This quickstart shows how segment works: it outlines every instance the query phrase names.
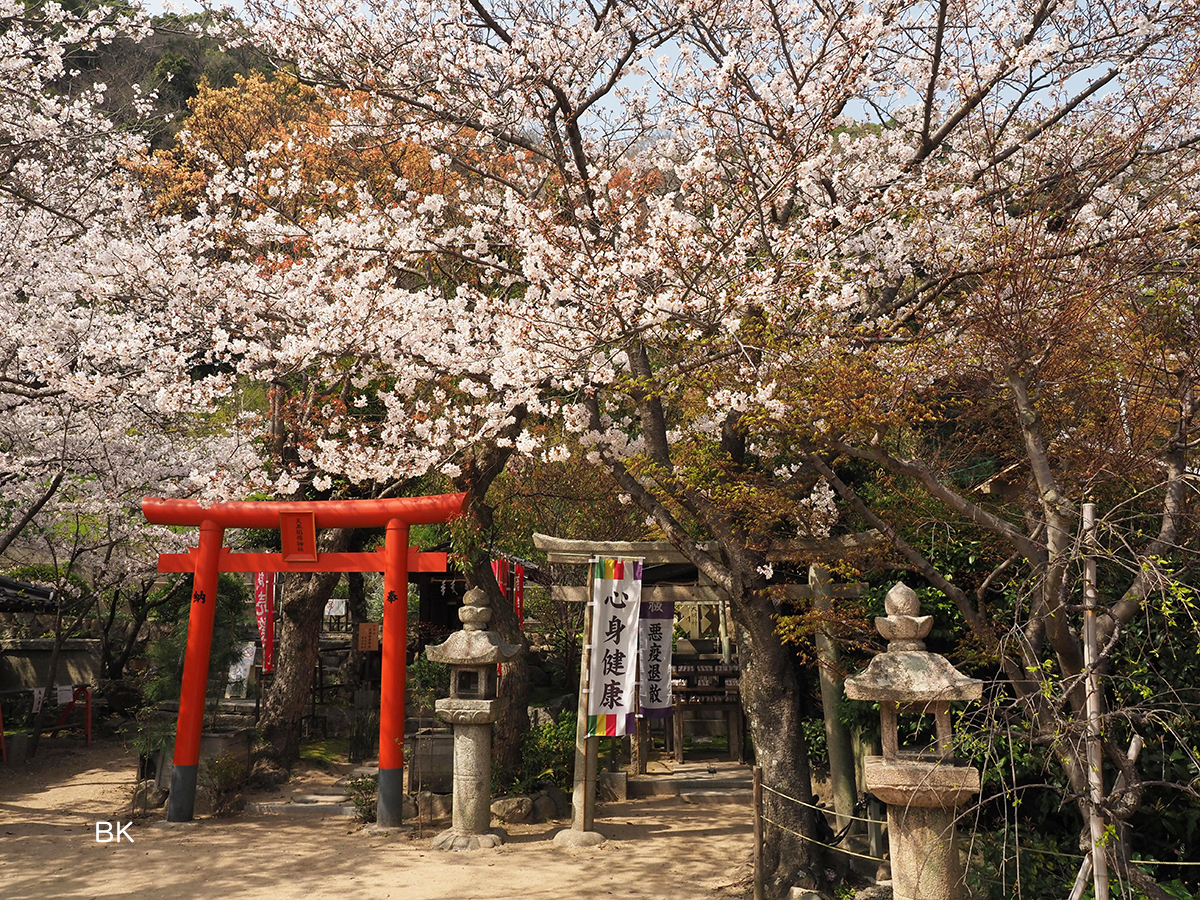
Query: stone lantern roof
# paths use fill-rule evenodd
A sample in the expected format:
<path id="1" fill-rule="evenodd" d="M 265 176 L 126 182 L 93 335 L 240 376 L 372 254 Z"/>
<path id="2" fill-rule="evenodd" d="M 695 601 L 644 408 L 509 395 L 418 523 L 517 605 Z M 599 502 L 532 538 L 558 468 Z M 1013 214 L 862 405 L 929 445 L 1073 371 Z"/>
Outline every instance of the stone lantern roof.
<path id="1" fill-rule="evenodd" d="M 982 682 L 962 674 L 941 655 L 926 651 L 924 641 L 932 626 L 932 616 L 919 616 L 919 600 L 914 590 L 898 582 L 888 593 L 885 599 L 886 617 L 876 617 L 876 627 L 881 635 L 889 640 L 888 650 L 874 657 L 864 671 L 845 680 L 845 692 L 848 699 L 881 701 L 907 705 L 977 700 L 982 697 Z"/>
<path id="2" fill-rule="evenodd" d="M 475 588 L 466 593 L 459 615 L 463 628 L 453 633 L 441 644 L 428 646 L 425 653 L 430 660 L 448 665 L 473 667 L 511 661 L 519 652 L 521 647 L 503 642 L 497 633 L 486 629 L 492 615 L 489 598 L 483 590 Z"/>

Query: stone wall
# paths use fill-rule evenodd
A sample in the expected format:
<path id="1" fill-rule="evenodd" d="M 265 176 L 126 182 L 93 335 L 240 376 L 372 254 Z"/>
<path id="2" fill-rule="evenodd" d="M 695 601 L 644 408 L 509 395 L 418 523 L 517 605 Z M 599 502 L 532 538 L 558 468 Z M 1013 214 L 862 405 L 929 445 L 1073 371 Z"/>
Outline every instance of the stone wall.
<path id="1" fill-rule="evenodd" d="M 55 640 L 48 638 L 37 639 L 7 640 L 0 642 L 0 690 L 45 687 Z M 101 676 L 101 642 L 93 639 L 70 639 L 65 642 L 60 656 L 55 680 L 56 684 L 97 685 Z"/>

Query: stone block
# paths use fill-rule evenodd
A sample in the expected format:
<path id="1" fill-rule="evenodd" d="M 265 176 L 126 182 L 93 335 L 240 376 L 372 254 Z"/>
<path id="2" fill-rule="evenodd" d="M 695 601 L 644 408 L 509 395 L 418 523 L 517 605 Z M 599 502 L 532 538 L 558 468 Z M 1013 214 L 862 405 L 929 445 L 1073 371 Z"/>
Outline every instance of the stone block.
<path id="1" fill-rule="evenodd" d="M 557 806 L 554 801 L 543 792 L 533 798 L 532 807 L 532 816 L 531 821 L 536 822 L 543 822 L 551 820 L 558 816 L 558 811 Z"/>
<path id="2" fill-rule="evenodd" d="M 491 812 L 493 816 L 508 824 L 521 824 L 530 821 L 534 804 L 528 796 L 519 796 L 496 799 L 491 805 Z"/>
<path id="3" fill-rule="evenodd" d="M 572 803 L 570 795 L 554 784 L 550 784 L 545 788 L 543 794 L 554 802 L 555 806 L 555 817 L 558 818 L 568 817 L 572 815 Z"/>
<path id="4" fill-rule="evenodd" d="M 417 817 L 422 821 L 435 821 L 449 818 L 452 813 L 453 803 L 451 794 L 437 794 L 427 791 L 421 791 L 416 796 Z"/>
<path id="5" fill-rule="evenodd" d="M 537 707 L 531 705 L 527 710 L 530 720 L 530 728 L 538 728 L 548 724 L 551 725 L 556 724 L 558 719 L 562 712 L 568 709 L 574 709 L 576 705 L 575 697 L 570 694 L 565 694 L 554 699 L 545 705 Z"/>
<path id="6" fill-rule="evenodd" d="M 148 779 L 139 783 L 134 792 L 133 807 L 136 810 L 144 809 L 148 810 L 161 808 L 165 805 L 169 792 L 158 787 L 154 779 Z"/>
<path id="7" fill-rule="evenodd" d="M 581 848 L 594 847 L 604 843 L 605 837 L 598 832 L 580 831 L 568 828 L 556 833 L 552 841 L 555 846 L 570 848 Z"/>
<path id="8" fill-rule="evenodd" d="M 623 801 L 627 799 L 627 772 L 601 772 L 597 774 L 596 797 L 599 801 Z"/>
<path id="9" fill-rule="evenodd" d="M 9 766 L 24 764 L 28 758 L 29 735 L 24 733 L 15 733 L 7 736 L 5 740 L 6 761 Z"/>

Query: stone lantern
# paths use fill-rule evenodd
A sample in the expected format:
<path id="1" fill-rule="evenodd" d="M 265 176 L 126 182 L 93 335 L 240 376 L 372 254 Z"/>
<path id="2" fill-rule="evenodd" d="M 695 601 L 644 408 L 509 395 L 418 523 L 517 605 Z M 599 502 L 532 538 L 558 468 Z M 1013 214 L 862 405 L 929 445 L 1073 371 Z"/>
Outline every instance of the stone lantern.
<path id="1" fill-rule="evenodd" d="M 845 693 L 850 699 L 880 702 L 882 756 L 867 757 L 864 763 L 865 787 L 888 806 L 888 825 L 894 900 L 956 900 L 963 894 L 963 874 L 958 853 L 955 822 L 957 808 L 980 790 L 980 773 L 973 767 L 956 765 L 953 757 L 950 702 L 980 700 L 983 682 L 963 676 L 943 656 L 925 651 L 924 639 L 932 627 L 932 616 L 919 616 L 919 600 L 912 589 L 899 582 L 888 593 L 884 603 L 888 616 L 875 618 L 877 630 L 889 643 L 886 651 L 876 656 L 861 674 L 845 679 Z M 929 747 L 901 747 L 897 733 L 900 716 L 934 716 L 936 741 Z"/>
<path id="2" fill-rule="evenodd" d="M 495 847 L 502 842 L 501 836 L 491 830 L 491 727 L 508 701 L 497 697 L 497 665 L 514 658 L 521 648 L 501 642 L 498 634 L 487 629 L 492 613 L 486 593 L 476 587 L 466 593 L 459 615 L 463 629 L 450 635 L 443 644 L 426 647 L 426 655 L 432 661 L 447 664 L 451 670 L 450 698 L 436 700 L 435 708 L 438 716 L 453 726 L 453 774 L 452 827 L 437 836 L 433 842 L 434 849 L 463 850 Z"/>

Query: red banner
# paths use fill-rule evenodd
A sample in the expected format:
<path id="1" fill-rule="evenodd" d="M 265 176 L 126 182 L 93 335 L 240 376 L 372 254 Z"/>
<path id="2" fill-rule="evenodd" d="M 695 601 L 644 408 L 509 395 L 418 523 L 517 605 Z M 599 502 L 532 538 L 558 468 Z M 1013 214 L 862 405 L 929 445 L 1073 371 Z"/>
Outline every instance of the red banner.
<path id="1" fill-rule="evenodd" d="M 514 573 L 514 583 L 513 598 L 514 608 L 517 614 L 519 627 L 524 628 L 524 608 L 525 570 L 522 564 L 518 563 L 513 567 Z"/>
<path id="2" fill-rule="evenodd" d="M 273 671 L 274 625 L 273 596 L 274 592 L 274 573 L 256 572 L 254 578 L 254 591 L 256 618 L 263 651 L 263 663 L 262 670 L 265 675 Z"/>
<path id="3" fill-rule="evenodd" d="M 491 567 L 501 592 L 507 598 L 509 591 L 509 564 L 507 560 L 503 559 L 498 559 L 491 562 Z"/>

